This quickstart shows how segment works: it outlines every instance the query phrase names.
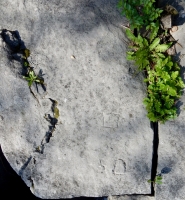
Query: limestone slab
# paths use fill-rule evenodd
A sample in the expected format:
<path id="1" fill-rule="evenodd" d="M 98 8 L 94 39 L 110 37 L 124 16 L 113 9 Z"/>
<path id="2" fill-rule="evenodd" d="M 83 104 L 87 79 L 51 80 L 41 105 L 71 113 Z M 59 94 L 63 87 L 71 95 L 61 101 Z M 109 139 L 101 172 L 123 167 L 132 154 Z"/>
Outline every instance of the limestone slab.
<path id="1" fill-rule="evenodd" d="M 184 199 L 185 193 L 185 178 L 184 174 L 185 172 L 184 168 L 185 162 L 185 158 L 184 151 L 185 153 L 184 144 L 184 135 L 185 125 L 184 121 L 185 119 L 185 115 L 184 111 L 182 111 L 178 119 L 170 122 L 168 122 L 164 125 L 160 125 L 159 129 L 160 133 L 159 138 L 158 163 L 158 173 L 162 173 L 163 183 L 162 185 L 157 185 L 156 192 L 156 199 L 160 200 L 165 199 L 173 199 L 177 200 Z"/>
<path id="2" fill-rule="evenodd" d="M 47 89 L 46 93 L 38 85 L 38 94 L 35 85 L 31 86 L 39 101 L 39 104 L 29 90 L 27 83 L 21 76 L 22 66 L 7 49 L 6 44 L 1 40 L 0 54 L 1 58 L 0 69 L 0 144 L 5 155 L 10 164 L 36 196 L 46 199 L 68 198 L 82 196 L 90 196 L 95 197 L 112 195 L 133 194 L 149 194 L 151 189 L 147 181 L 150 177 L 151 170 L 153 134 L 142 102 L 146 92 L 142 74 L 133 77 L 131 72 L 135 68 L 126 61 L 126 51 L 125 36 L 121 27 L 126 21 L 116 8 L 116 2 L 112 0 L 91 1 L 81 0 L 62 1 L 56 0 L 50 1 L 42 0 L 38 1 L 8 0 L 0 0 L 1 29 L 17 30 L 26 47 L 32 52 L 29 61 L 37 74 L 42 69 Z M 48 142 L 45 138 L 51 125 L 44 118 L 45 114 L 52 115 L 51 104 L 49 98 L 57 100 L 60 113 L 59 122 L 53 135 Z M 43 151 L 39 153 L 37 147 L 44 143 Z"/>

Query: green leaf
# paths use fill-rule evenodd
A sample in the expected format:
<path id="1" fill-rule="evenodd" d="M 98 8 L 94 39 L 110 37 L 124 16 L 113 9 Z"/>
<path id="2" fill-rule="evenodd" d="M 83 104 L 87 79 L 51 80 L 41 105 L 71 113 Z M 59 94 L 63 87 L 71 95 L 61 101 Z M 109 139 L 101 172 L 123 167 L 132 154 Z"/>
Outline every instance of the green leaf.
<path id="1" fill-rule="evenodd" d="M 158 176 L 160 175 L 156 176 L 156 180 L 162 180 L 162 176 Z"/>
<path id="2" fill-rule="evenodd" d="M 132 51 L 127 51 L 128 56 L 129 55 L 133 55 L 135 53 Z"/>
<path id="3" fill-rule="evenodd" d="M 146 105 L 147 105 L 149 101 L 149 98 L 144 98 L 143 102 L 145 106 Z"/>
<path id="4" fill-rule="evenodd" d="M 171 77 L 172 79 L 176 79 L 179 74 L 179 72 L 177 71 L 173 72 L 172 71 Z"/>
<path id="5" fill-rule="evenodd" d="M 167 64 L 168 67 L 170 67 L 170 70 L 173 65 L 173 62 L 171 61 L 170 60 Z"/>
<path id="6" fill-rule="evenodd" d="M 180 68 L 177 62 L 174 62 L 173 64 L 173 68 L 176 72 L 176 70 L 180 70 Z"/>
<path id="7" fill-rule="evenodd" d="M 29 81 L 28 84 L 29 88 L 31 86 L 33 82 L 31 81 Z"/>
<path id="8" fill-rule="evenodd" d="M 143 38 L 143 43 L 145 47 L 149 45 L 147 39 Z"/>
<path id="9" fill-rule="evenodd" d="M 161 104 L 159 101 L 155 101 L 155 105 L 154 106 L 157 112 L 160 112 Z"/>
<path id="10" fill-rule="evenodd" d="M 154 39 L 154 40 L 150 46 L 149 47 L 150 50 L 153 50 L 160 42 L 160 38 L 158 38 Z"/>
<path id="11" fill-rule="evenodd" d="M 129 39 L 133 41 L 135 41 L 136 37 L 134 35 L 131 31 L 132 30 L 126 29 L 126 34 Z"/>
<path id="12" fill-rule="evenodd" d="M 29 78 L 31 77 L 26 77 L 24 76 L 22 77 L 28 81 L 32 80 Z"/>
<path id="13" fill-rule="evenodd" d="M 124 4 L 123 0 L 119 0 L 119 1 L 117 5 L 118 8 L 122 8 Z"/>
<path id="14" fill-rule="evenodd" d="M 171 46 L 171 42 L 170 44 L 163 44 L 159 45 L 155 48 L 156 52 L 164 52 Z"/>
<path id="15" fill-rule="evenodd" d="M 137 44 L 141 47 L 143 47 L 143 39 L 139 33 L 138 38 L 137 36 L 135 40 L 136 44 Z"/>
<path id="16" fill-rule="evenodd" d="M 167 100 L 164 105 L 165 105 L 165 107 L 169 109 L 173 106 L 174 102 L 174 100 L 172 99 L 168 100 Z"/>
<path id="17" fill-rule="evenodd" d="M 24 62 L 24 66 L 27 67 L 29 66 L 29 63 L 28 62 Z"/>
<path id="18" fill-rule="evenodd" d="M 157 55 L 161 58 L 165 58 L 165 55 L 161 53 L 157 53 Z"/>
<path id="19" fill-rule="evenodd" d="M 155 113 L 149 112 L 147 116 L 148 116 L 149 119 L 153 122 L 154 122 L 158 121 L 154 114 Z"/>
<path id="20" fill-rule="evenodd" d="M 176 90 L 170 87 L 168 89 L 168 94 L 172 96 L 176 96 L 177 94 Z"/>
<path id="21" fill-rule="evenodd" d="M 150 38 L 150 42 L 154 40 L 152 39 L 155 39 L 156 35 L 157 36 L 159 28 L 159 22 L 156 22 L 154 27 L 151 28 Z"/>
<path id="22" fill-rule="evenodd" d="M 134 54 L 136 53 L 132 52 L 129 52 L 128 50 L 126 58 L 128 59 L 126 60 L 134 60 L 135 59 L 135 55 Z"/>
<path id="23" fill-rule="evenodd" d="M 162 181 L 156 181 L 157 184 L 162 184 Z"/>

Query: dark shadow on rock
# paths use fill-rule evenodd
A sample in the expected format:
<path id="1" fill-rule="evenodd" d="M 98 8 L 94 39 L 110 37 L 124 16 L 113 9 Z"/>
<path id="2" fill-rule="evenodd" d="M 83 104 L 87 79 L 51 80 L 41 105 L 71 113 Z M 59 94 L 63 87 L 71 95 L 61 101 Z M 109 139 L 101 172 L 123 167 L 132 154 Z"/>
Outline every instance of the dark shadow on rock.
<path id="1" fill-rule="evenodd" d="M 166 174 L 170 173 L 171 169 L 172 168 L 166 167 L 165 167 L 161 170 L 161 174 Z"/>
<path id="2" fill-rule="evenodd" d="M 116 19 L 115 13 L 117 12 L 117 5 L 118 1 L 112 0 L 104 1 L 106 0 L 92 1 L 83 0 L 81 1 L 76 3 L 75 6 L 70 8 L 73 13 L 71 13 L 68 15 L 62 16 L 66 24 L 68 24 L 67 29 L 69 28 L 71 34 L 73 30 L 74 31 L 80 33 L 86 33 L 91 31 L 95 28 L 99 26 L 100 24 L 104 24 L 107 25 L 111 23 L 113 24 L 117 24 L 117 20 L 121 20 L 120 19 Z M 52 6 L 53 6 L 53 2 L 49 1 L 48 3 Z M 73 28 L 71 30 L 70 27 L 71 27 Z M 74 15 L 75 12 L 75 17 Z M 62 19 L 57 19 L 60 20 Z"/>
<path id="3" fill-rule="evenodd" d="M 8 56 L 10 60 L 10 61 L 14 60 L 18 61 L 21 65 L 22 67 L 23 65 L 23 63 L 21 54 L 23 54 L 23 50 L 27 48 L 26 47 L 20 36 L 19 32 L 16 30 L 17 31 L 6 30 L 8 29 L 3 29 L 1 33 L 2 38 L 5 43 L 6 43 L 7 53 L 8 51 Z M 19 73 L 22 75 L 26 75 L 27 71 L 28 70 L 24 67 L 23 67 L 19 69 Z M 22 70 L 20 73 L 20 69 Z"/>
<path id="4" fill-rule="evenodd" d="M 3 29 L 1 33 L 1 35 L 3 39 L 6 43 L 10 49 L 13 53 L 17 53 L 24 49 L 26 49 L 24 42 L 22 41 L 19 33 L 16 29 L 16 31 L 6 30 L 8 29 Z"/>
<path id="5" fill-rule="evenodd" d="M 21 64 L 22 68 L 21 67 L 22 72 L 19 72 L 22 76 L 28 76 L 28 72 L 33 71 L 35 67 L 31 67 L 24 52 L 26 51 L 24 50 L 28 50 L 25 45 L 23 40 L 22 40 L 18 31 L 10 31 L 12 30 L 3 29 L 1 33 L 1 36 L 3 40 L 6 44 L 8 56 L 10 60 L 10 61 L 15 60 L 19 62 Z M 44 79 L 43 77 L 44 75 L 42 70 L 41 68 L 38 75 L 37 75 L 40 81 L 40 84 L 43 90 L 46 91 L 46 87 L 44 83 Z M 38 93 L 38 84 L 39 83 L 35 82 L 37 91 Z M 25 67 L 25 63 L 27 64 Z M 29 54 L 28 57 L 30 56 Z M 18 70 L 20 71 L 20 69 Z"/>
<path id="6" fill-rule="evenodd" d="M 0 191 L 2 199 L 12 199 L 13 196 L 13 199 L 17 199 L 21 200 L 28 199 L 33 200 L 40 199 L 33 195 L 30 190 L 29 187 L 26 186 L 24 182 L 19 175 L 18 176 L 14 170 L 13 170 L 3 154 L 1 147 L 0 148 Z"/>
<path id="7" fill-rule="evenodd" d="M 89 34 L 93 31 L 100 26 L 108 28 L 112 25 L 116 28 L 121 28 L 120 24 L 127 24 L 128 20 L 123 16 L 121 15 L 121 11 L 117 7 L 118 0 L 101 0 L 97 1 L 93 0 L 82 0 L 80 1 L 73 1 L 73 3 L 64 2 L 48 1 L 41 4 L 47 4 L 48 8 L 55 9 L 58 14 L 54 15 L 47 10 L 43 10 L 38 21 L 35 21 L 35 28 L 39 33 L 36 37 L 32 37 L 32 41 L 29 42 L 33 44 L 31 45 L 37 46 L 42 37 L 48 34 L 48 29 L 46 30 L 48 26 L 50 31 L 51 30 L 57 33 L 56 24 L 62 29 L 66 31 L 71 37 L 71 40 L 78 40 L 78 37 L 83 37 L 83 34 Z M 65 12 L 61 12 L 62 8 L 66 8 Z M 42 24 L 48 24 L 45 26 Z M 93 35 L 96 37 L 96 34 Z"/>
<path id="8" fill-rule="evenodd" d="M 30 162 L 32 158 L 32 156 L 30 156 L 26 162 L 21 168 L 19 171 L 19 175 L 22 176 L 23 171 L 24 171 Z"/>
<path id="9" fill-rule="evenodd" d="M 179 100 L 178 100 L 176 104 L 175 105 L 177 109 L 177 116 L 179 116 L 181 112 L 181 109 L 180 108 L 183 104 L 183 102 Z"/>
<path id="10" fill-rule="evenodd" d="M 49 126 L 49 128 L 48 133 L 47 131 L 45 137 L 46 143 L 49 143 L 50 139 L 52 136 L 53 126 Z"/>
<path id="11" fill-rule="evenodd" d="M 40 69 L 38 75 L 37 75 L 39 79 L 43 81 L 44 83 L 44 77 L 42 77 L 46 74 L 43 74 L 43 70 L 41 69 Z M 36 83 L 37 91 L 38 92 L 39 92 L 38 89 L 38 85 L 41 86 L 44 91 L 45 92 L 46 92 L 46 88 L 45 84 L 40 84 Z"/>
<path id="12" fill-rule="evenodd" d="M 185 77 L 183 75 L 185 72 L 185 66 L 181 66 L 181 70 L 180 74 L 181 72 L 181 77 L 184 83 L 185 83 Z"/>

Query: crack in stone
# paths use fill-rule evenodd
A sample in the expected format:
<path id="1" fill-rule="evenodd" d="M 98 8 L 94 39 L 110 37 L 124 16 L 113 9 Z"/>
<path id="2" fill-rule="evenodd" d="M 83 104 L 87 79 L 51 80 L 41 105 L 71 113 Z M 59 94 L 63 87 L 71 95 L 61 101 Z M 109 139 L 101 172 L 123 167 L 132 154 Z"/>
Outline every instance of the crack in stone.
<path id="1" fill-rule="evenodd" d="M 38 152 L 42 154 L 44 153 L 44 147 L 45 147 L 44 145 L 50 141 L 51 137 L 53 137 L 53 134 L 56 129 L 56 126 L 58 122 L 59 112 L 58 108 L 57 107 L 58 102 L 57 101 L 50 98 L 49 99 L 51 100 L 52 104 L 51 109 L 53 113 L 53 117 L 49 114 L 45 114 L 44 118 L 50 123 L 49 129 L 46 133 L 44 137 L 41 142 L 41 145 L 36 148 L 36 152 Z"/>
<path id="2" fill-rule="evenodd" d="M 6 43 L 8 55 L 10 56 L 10 59 L 12 59 L 16 60 L 22 64 L 23 65 L 22 74 L 20 75 L 26 75 L 29 73 L 27 72 L 33 71 L 33 67 L 30 67 L 29 61 L 27 59 L 28 56 L 29 58 L 30 52 L 26 47 L 23 41 L 22 41 L 18 31 L 11 31 L 6 29 L 2 29 L 0 34 L 4 42 Z M 50 139 L 53 135 L 54 130 L 55 132 L 57 122 L 58 122 L 59 113 L 59 109 L 57 107 L 58 102 L 57 101 L 50 98 L 52 105 L 51 110 L 53 111 L 53 115 L 54 117 L 49 116 L 51 115 L 45 115 L 45 119 L 50 122 L 49 130 L 46 133 L 44 137 L 41 142 L 41 145 L 36 148 L 36 152 L 44 153 L 44 145 L 47 143 L 49 143 Z M 38 75 L 42 87 L 45 92 L 46 90 L 43 77 L 42 76 L 42 71 L 41 74 Z M 37 101 L 39 105 L 40 105 L 39 101 L 37 97 L 30 86 L 29 85 L 30 92 Z M 26 66 L 25 68 L 25 64 L 26 62 Z M 36 82 L 36 86 L 37 88 L 37 84 Z M 27 52 L 27 53 L 25 52 L 26 50 Z"/>
<path id="3" fill-rule="evenodd" d="M 159 139 L 158 124 L 158 122 L 151 122 L 151 127 L 154 133 L 153 140 L 153 156 L 152 161 L 151 176 L 151 181 L 154 181 L 155 178 L 157 173 L 158 159 L 158 153 Z M 151 195 L 155 196 L 155 190 L 153 182 L 151 182 Z"/>

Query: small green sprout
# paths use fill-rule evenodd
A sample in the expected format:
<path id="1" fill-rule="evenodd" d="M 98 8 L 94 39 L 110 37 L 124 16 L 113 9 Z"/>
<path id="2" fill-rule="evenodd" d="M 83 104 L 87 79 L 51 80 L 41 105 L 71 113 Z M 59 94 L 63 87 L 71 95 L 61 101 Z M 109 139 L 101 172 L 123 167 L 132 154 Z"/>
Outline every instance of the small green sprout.
<path id="1" fill-rule="evenodd" d="M 30 88 L 33 83 L 34 82 L 40 83 L 41 82 L 39 78 L 37 78 L 39 77 L 35 75 L 33 71 L 29 71 L 29 73 L 27 77 L 25 76 L 22 77 L 28 81 L 28 85 Z"/>
<path id="2" fill-rule="evenodd" d="M 25 61 L 24 63 L 24 67 L 29 67 L 29 63 Z"/>
<path id="3" fill-rule="evenodd" d="M 150 183 L 157 184 L 162 184 L 162 177 L 160 173 L 158 176 L 157 174 L 154 180 L 154 181 L 149 180 L 146 182 Z"/>

